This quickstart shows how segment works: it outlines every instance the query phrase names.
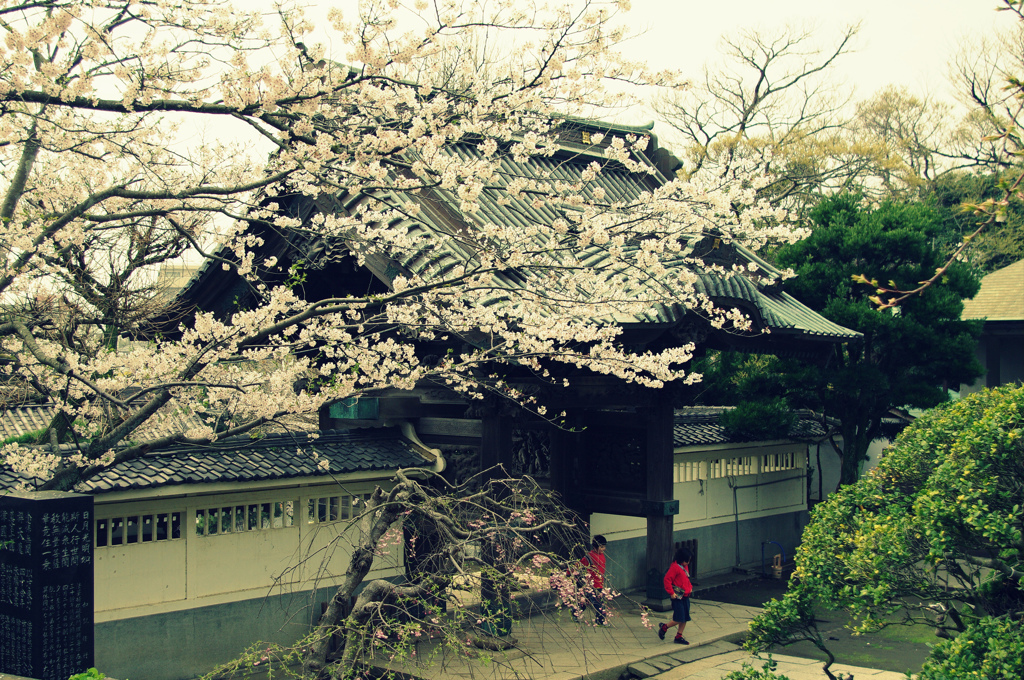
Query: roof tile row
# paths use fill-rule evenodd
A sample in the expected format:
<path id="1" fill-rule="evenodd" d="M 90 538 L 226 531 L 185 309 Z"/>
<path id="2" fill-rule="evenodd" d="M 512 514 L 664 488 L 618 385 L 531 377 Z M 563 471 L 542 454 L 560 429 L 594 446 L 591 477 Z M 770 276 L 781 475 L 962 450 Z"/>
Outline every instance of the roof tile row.
<path id="1" fill-rule="evenodd" d="M 182 447 L 156 452 L 109 468 L 79 486 L 78 491 L 93 493 L 158 487 L 181 484 L 227 482 L 242 482 L 322 476 L 371 471 L 385 471 L 426 465 L 427 461 L 396 432 L 382 429 L 325 432 L 312 442 L 303 434 L 274 434 L 255 440 L 244 436 L 220 440 L 209 445 Z M 31 487 L 37 480 L 15 473 L 7 467 L 0 467 L 0 488 L 13 488 L 24 482 Z"/>

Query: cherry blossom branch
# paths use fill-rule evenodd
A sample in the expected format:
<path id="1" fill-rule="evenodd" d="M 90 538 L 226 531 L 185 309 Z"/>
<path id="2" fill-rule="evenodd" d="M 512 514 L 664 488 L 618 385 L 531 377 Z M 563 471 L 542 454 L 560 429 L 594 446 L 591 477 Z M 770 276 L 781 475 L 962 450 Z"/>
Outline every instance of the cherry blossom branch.
<path id="1" fill-rule="evenodd" d="M 91 195 L 71 208 L 55 219 L 35 237 L 32 243 L 33 247 L 24 251 L 10 267 L 12 273 L 0 278 L 0 291 L 5 290 L 31 259 L 38 248 L 45 242 L 69 224 L 85 215 L 86 211 L 108 199 L 115 198 L 178 200 L 207 196 L 227 195 L 247 192 L 277 183 L 292 173 L 289 169 L 271 176 L 233 187 L 201 186 L 178 191 L 151 191 L 129 190 L 123 186 L 115 186 Z"/>
<path id="2" fill-rule="evenodd" d="M 41 491 L 48 490 L 68 490 L 78 483 L 90 479 L 104 470 L 141 457 L 151 451 L 167 448 L 173 445 L 186 445 L 205 446 L 210 444 L 210 440 L 204 437 L 190 438 L 181 433 L 157 438 L 117 450 L 111 455 L 101 457 L 98 463 L 88 464 L 82 467 L 68 466 L 61 468 L 49 479 L 36 488 Z M 252 421 L 219 433 L 219 437 L 226 438 L 244 434 L 277 418 L 286 414 L 282 412 L 270 417 L 256 419 Z M 94 441 L 90 444 L 87 453 L 96 456 L 105 451 L 110 451 L 108 444 L 120 442 L 123 435 L 114 435 Z M 127 431 L 133 431 L 136 427 L 132 427 Z"/>
<path id="3" fill-rule="evenodd" d="M 869 298 L 879 311 L 896 307 L 911 297 L 919 295 L 942 279 L 950 267 L 959 260 L 964 252 L 984 230 L 1005 219 L 1005 211 L 1009 203 L 1010 197 L 1022 195 L 1020 187 L 1024 174 L 1020 174 L 1011 185 L 1004 190 L 1003 198 L 998 201 L 992 200 L 976 205 L 970 204 L 964 205 L 965 209 L 973 209 L 975 214 L 988 215 L 972 233 L 963 238 L 961 243 L 931 277 L 919 283 L 917 287 L 909 290 L 880 286 L 877 280 L 868 278 L 863 275 L 854 275 L 850 278 L 856 283 L 873 286 L 877 293 Z"/>
<path id="4" fill-rule="evenodd" d="M 54 370 L 57 374 L 66 376 L 87 386 L 96 394 L 108 401 L 124 408 L 128 407 L 126 403 L 101 389 L 96 383 L 72 369 L 66 361 L 54 359 L 42 351 L 31 332 L 22 322 L 16 320 L 9 323 L 21 340 L 25 349 L 29 351 L 36 360 Z"/>

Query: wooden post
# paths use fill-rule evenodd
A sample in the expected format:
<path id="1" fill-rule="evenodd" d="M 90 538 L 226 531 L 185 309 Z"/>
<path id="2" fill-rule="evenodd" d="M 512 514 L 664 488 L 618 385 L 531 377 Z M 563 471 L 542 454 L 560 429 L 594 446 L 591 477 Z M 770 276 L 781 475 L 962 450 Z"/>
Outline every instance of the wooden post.
<path id="1" fill-rule="evenodd" d="M 503 466 L 505 473 L 491 473 L 491 478 L 512 476 L 512 419 L 502 405 L 485 410 L 482 420 L 480 459 L 481 470 L 486 470 L 497 465 Z M 506 636 L 511 633 L 512 621 L 510 615 L 510 594 L 506 588 L 497 588 L 491 578 L 484 575 L 481 579 L 481 609 L 484 622 L 482 629 L 491 636 Z M 484 562 L 493 568 L 495 560 L 491 544 L 484 544 L 483 549 Z"/>
<path id="2" fill-rule="evenodd" d="M 500 407 L 486 411 L 482 419 L 480 459 L 481 470 L 485 470 L 499 464 L 505 467 L 505 475 L 511 475 L 512 451 L 512 418 Z"/>
<path id="3" fill-rule="evenodd" d="M 646 496 L 648 501 L 661 502 L 673 500 L 673 421 L 674 413 L 671 399 L 655 396 L 648 408 L 646 452 Z M 645 605 L 656 611 L 667 611 L 671 609 L 671 602 L 663 587 L 662 578 L 673 556 L 673 535 L 674 515 L 660 514 L 649 514 L 646 519 L 647 525 L 647 577 Z"/>

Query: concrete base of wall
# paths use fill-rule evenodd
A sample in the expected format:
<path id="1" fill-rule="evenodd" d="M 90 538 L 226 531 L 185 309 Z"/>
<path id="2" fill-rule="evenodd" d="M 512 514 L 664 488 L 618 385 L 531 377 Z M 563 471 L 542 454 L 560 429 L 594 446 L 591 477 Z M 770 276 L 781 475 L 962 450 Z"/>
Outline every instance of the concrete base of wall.
<path id="1" fill-rule="evenodd" d="M 329 589 L 274 595 L 219 605 L 100 623 L 95 626 L 95 666 L 109 676 L 134 680 L 184 680 L 205 674 L 217 666 L 240 656 L 249 646 L 259 642 L 287 645 L 293 643 L 311 630 L 313 612 L 319 617 L 321 606 L 334 592 Z"/>
<path id="2" fill-rule="evenodd" d="M 693 576 L 697 579 L 727 572 L 741 565 L 760 564 L 762 543 L 771 541 L 781 545 L 787 560 L 791 560 L 809 518 L 805 510 L 790 513 L 740 521 L 738 525 L 733 521 L 674 532 L 673 542 L 696 539 L 698 544 L 697 569 Z M 610 539 L 607 551 L 607 570 L 612 587 L 619 591 L 642 590 L 646 587 L 646 536 L 616 541 Z M 764 546 L 765 557 L 770 565 L 773 556 L 781 551 L 775 543 Z M 652 567 L 663 573 L 670 566 L 666 564 Z"/>

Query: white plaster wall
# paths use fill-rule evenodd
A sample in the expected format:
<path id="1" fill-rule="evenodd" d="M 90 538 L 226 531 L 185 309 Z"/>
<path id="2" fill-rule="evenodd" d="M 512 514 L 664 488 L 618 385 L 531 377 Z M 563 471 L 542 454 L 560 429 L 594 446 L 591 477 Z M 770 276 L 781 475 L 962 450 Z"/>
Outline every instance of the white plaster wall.
<path id="1" fill-rule="evenodd" d="M 675 499 L 688 499 L 680 501 L 680 513 L 676 518 L 675 523 L 686 523 L 701 522 L 708 519 L 708 504 L 701 500 L 707 486 L 706 480 L 678 483 L 674 484 L 674 490 L 673 494 Z M 696 503 L 693 499 L 697 499 Z"/>
<path id="2" fill-rule="evenodd" d="M 99 548 L 95 551 L 95 576 L 94 580 L 96 611 L 113 610 L 131 607 L 141 603 L 154 604 L 186 600 L 186 571 L 182 568 L 169 569 L 167 565 L 185 565 L 185 540 L 174 541 Z"/>
<path id="3" fill-rule="evenodd" d="M 343 492 L 337 484 L 271 489 L 241 493 L 200 495 L 170 499 L 107 503 L 100 497 L 95 507 L 96 520 L 182 511 L 181 534 L 179 539 L 95 547 L 95 609 L 97 623 L 262 597 L 271 592 L 289 592 L 336 585 L 346 570 L 358 529 L 349 522 L 308 522 L 307 507 L 310 499 L 372 491 L 372 483 L 348 484 Z M 196 510 L 237 507 L 291 500 L 294 512 L 290 526 L 252 530 L 205 535 L 197 531 Z M 368 578 L 387 578 L 403 573 L 401 536 L 399 531 L 376 561 Z"/>
<path id="4" fill-rule="evenodd" d="M 266 589 L 277 577 L 282 587 L 301 581 L 300 573 L 292 569 L 301 553 L 301 506 L 299 489 L 281 489 L 235 494 L 227 494 L 191 499 L 188 508 L 187 554 L 188 598 L 194 600 L 227 594 Z M 259 513 L 267 509 L 267 528 L 223 531 L 210 535 L 200 534 L 197 512 L 242 510 L 243 527 L 248 521 L 247 512 L 252 505 Z M 279 518 L 274 517 L 274 506 L 279 503 L 285 506 Z"/>
<path id="5" fill-rule="evenodd" d="M 839 482 L 841 461 L 839 456 L 829 441 L 825 440 L 819 444 L 810 445 L 810 450 L 809 464 L 814 470 L 811 482 L 811 500 L 823 500 L 836 489 Z M 878 440 L 871 443 L 868 449 L 869 459 L 863 465 L 862 474 L 875 467 L 884 454 L 884 450 L 892 444 L 890 440 Z M 837 443 L 842 447 L 842 439 L 837 436 Z M 820 451 L 820 466 L 818 464 Z"/>
<path id="6" fill-rule="evenodd" d="M 806 444 L 779 444 L 708 451 L 676 453 L 675 460 L 676 464 L 687 463 L 699 470 L 696 480 L 675 483 L 673 495 L 680 503 L 680 513 L 674 518 L 674 531 L 730 523 L 737 519 L 742 520 L 806 510 Z M 591 517 L 591 531 L 595 534 L 602 534 L 610 541 L 629 539 L 646 535 L 646 519 L 595 513 Z M 717 459 L 753 457 L 754 472 L 709 479 L 709 462 Z M 797 465 L 795 469 L 762 472 L 760 467 L 765 456 L 793 454 Z M 733 486 L 744 487 L 735 489 L 735 506 Z"/>
<path id="7" fill-rule="evenodd" d="M 94 548 L 94 592 L 96 612 L 128 608 L 143 602 L 155 604 L 186 600 L 186 541 L 182 538 L 171 540 L 106 546 Z M 108 521 L 113 518 L 141 517 L 179 512 L 184 520 L 184 503 L 180 500 L 155 500 L 142 503 L 95 505 L 95 519 Z M 175 565 L 180 568 L 168 569 L 168 565 Z"/>
<path id="8" fill-rule="evenodd" d="M 761 485 L 756 488 L 757 500 L 757 510 L 763 511 L 767 510 L 784 509 L 788 512 L 795 505 L 802 501 L 805 508 L 806 488 L 806 475 L 796 475 L 796 471 L 778 471 L 774 472 L 759 474 L 757 482 Z"/>

